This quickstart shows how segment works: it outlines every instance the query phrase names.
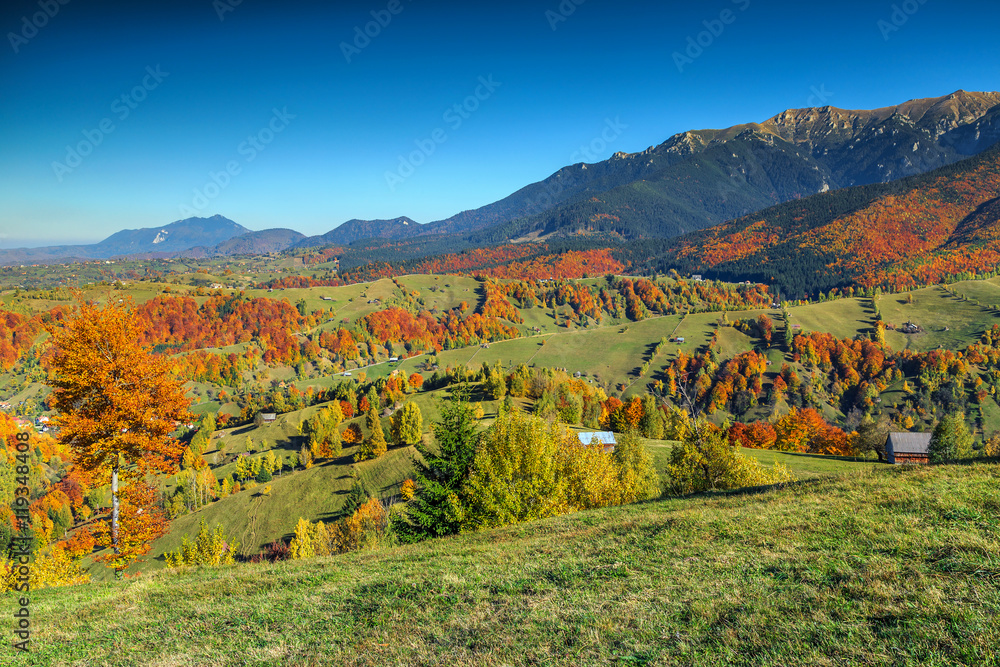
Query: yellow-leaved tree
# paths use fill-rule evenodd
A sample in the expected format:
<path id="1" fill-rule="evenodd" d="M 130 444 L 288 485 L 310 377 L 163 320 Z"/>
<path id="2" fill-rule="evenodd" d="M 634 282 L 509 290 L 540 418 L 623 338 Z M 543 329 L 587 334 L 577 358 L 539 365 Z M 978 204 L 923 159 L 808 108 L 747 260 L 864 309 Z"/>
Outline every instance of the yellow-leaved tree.
<path id="1" fill-rule="evenodd" d="M 500 415 L 492 426 L 480 438 L 468 478 L 461 491 L 463 502 L 462 530 L 472 530 L 520 523 L 574 511 L 646 500 L 660 495 L 659 480 L 651 458 L 637 438 L 631 434 L 622 434 L 614 453 L 607 452 L 601 443 L 583 444 L 576 435 L 557 422 L 551 423 L 538 416 L 515 411 Z"/>
<path id="2" fill-rule="evenodd" d="M 366 414 L 366 425 L 371 435 L 367 440 L 363 441 L 355 455 L 354 460 L 358 462 L 377 458 L 387 452 L 387 444 L 380 418 L 379 417 L 376 408 L 372 405 Z"/>
<path id="3" fill-rule="evenodd" d="M 112 495 L 110 543 L 118 576 L 124 571 L 120 519 L 119 483 L 124 480 L 138 480 L 151 472 L 175 472 L 183 450 L 172 434 L 178 424 L 193 418 L 188 409 L 190 403 L 167 358 L 153 354 L 141 344 L 143 328 L 131 299 L 109 295 L 106 306 L 100 307 L 77 294 L 78 307 L 75 315 L 49 328 L 55 353 L 51 363 L 50 384 L 54 389 L 52 402 L 58 412 L 59 440 L 71 447 L 76 465 L 91 474 L 97 483 L 110 483 Z"/>
<path id="4" fill-rule="evenodd" d="M 164 553 L 164 557 L 168 567 L 173 568 L 195 565 L 231 565 L 235 563 L 235 555 L 239 547 L 239 543 L 228 541 L 221 526 L 216 526 L 215 530 L 210 530 L 203 517 L 199 524 L 199 532 L 192 542 L 186 533 L 182 538 L 182 544 L 176 551 Z"/>

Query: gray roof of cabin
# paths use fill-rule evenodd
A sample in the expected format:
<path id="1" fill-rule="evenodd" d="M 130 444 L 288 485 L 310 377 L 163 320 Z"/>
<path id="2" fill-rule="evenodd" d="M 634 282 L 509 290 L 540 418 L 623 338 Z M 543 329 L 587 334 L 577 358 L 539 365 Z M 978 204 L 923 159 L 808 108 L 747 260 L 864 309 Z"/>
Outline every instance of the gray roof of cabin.
<path id="1" fill-rule="evenodd" d="M 928 433 L 896 432 L 898 433 L 889 433 L 887 441 L 887 449 L 891 448 L 894 453 L 927 454 L 932 434 Z"/>

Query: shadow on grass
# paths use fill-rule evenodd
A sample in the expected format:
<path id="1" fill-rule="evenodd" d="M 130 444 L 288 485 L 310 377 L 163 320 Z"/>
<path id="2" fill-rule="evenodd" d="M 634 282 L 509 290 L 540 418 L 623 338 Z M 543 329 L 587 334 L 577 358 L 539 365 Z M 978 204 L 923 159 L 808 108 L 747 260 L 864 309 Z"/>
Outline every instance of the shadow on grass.
<path id="1" fill-rule="evenodd" d="M 790 456 L 805 458 L 833 460 L 845 462 L 874 463 L 879 463 L 878 459 L 871 459 L 863 457 L 850 457 L 831 455 L 814 454 L 798 452 L 780 452 L 778 453 Z"/>
<path id="2" fill-rule="evenodd" d="M 801 480 L 725 490 L 711 490 L 688 495 L 672 495 L 667 491 L 661 497 L 635 503 L 637 505 L 657 502 L 663 500 L 669 500 L 701 498 L 737 497 L 758 495 L 773 491 L 789 489 L 800 490 L 806 490 L 819 487 L 830 482 L 829 478 L 821 477 L 811 477 Z"/>

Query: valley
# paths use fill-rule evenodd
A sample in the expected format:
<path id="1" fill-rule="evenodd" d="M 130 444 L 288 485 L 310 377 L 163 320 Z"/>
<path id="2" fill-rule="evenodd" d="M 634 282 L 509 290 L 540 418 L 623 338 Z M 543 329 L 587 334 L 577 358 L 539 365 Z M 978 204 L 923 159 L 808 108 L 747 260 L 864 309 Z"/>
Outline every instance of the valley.
<path id="1" fill-rule="evenodd" d="M 256 231 L 219 214 L 118 231 L 98 243 L 0 249 L 0 600 L 31 609 L 31 664 L 521 664 L 996 664 L 1000 633 L 997 510 L 1000 505 L 1000 93 L 962 91 L 871 110 L 790 109 L 761 122 L 682 132 L 645 150 L 567 166 L 492 203 L 423 225 L 410 217 L 353 218 L 323 234 L 295 231 L 295 216 Z"/>

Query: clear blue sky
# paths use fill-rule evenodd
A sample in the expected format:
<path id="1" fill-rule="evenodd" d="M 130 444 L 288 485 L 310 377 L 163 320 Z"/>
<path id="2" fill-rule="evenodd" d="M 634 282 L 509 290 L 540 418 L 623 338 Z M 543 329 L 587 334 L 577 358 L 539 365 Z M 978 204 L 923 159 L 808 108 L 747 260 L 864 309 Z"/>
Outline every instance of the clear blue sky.
<path id="1" fill-rule="evenodd" d="M 224 215 L 252 229 L 290 227 L 307 234 L 324 233 L 347 219 L 408 216 L 425 223 L 494 201 L 581 158 L 578 149 L 601 135 L 609 119 L 628 126 L 588 161 L 645 149 L 680 131 L 763 120 L 785 109 L 824 104 L 848 108 L 871 108 L 958 90 L 999 90 L 1000 12 L 995 2 L 908 0 L 904 3 L 882 2 L 809 3 L 773 0 L 716 0 L 709 2 L 625 2 L 565 0 L 557 1 L 482 3 L 420 0 L 270 3 L 263 0 L 179 0 L 154 9 L 141 2 L 14 0 L 0 14 L 0 247 L 98 240 L 120 229 L 159 226 L 194 213 Z M 347 61 L 342 48 L 376 11 L 387 24 Z M 703 34 L 704 52 L 678 68 L 674 56 L 711 27 L 720 35 Z M 400 171 L 400 157 L 416 152 L 418 140 L 433 153 L 415 156 L 420 166 Z M 445 113 L 477 92 L 485 99 L 468 101 L 475 110 Z M 83 153 L 78 162 L 66 149 L 82 144 Z M 212 180 L 232 162 L 237 172 Z M 386 172 L 406 175 L 389 185 Z M 500 84 L 484 88 L 480 77 Z"/>

